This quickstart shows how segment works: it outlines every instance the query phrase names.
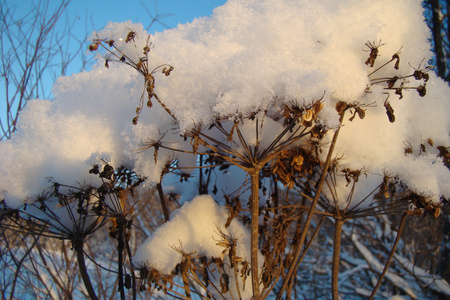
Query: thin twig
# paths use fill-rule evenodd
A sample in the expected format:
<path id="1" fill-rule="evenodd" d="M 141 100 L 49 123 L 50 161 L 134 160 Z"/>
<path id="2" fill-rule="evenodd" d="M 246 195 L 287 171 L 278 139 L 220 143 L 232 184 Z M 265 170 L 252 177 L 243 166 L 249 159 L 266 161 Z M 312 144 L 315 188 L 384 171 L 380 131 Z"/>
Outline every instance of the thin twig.
<path id="1" fill-rule="evenodd" d="M 401 234 L 403 230 L 407 214 L 408 213 L 403 213 L 400 225 L 397 234 L 396 239 L 394 243 L 389 257 L 382 272 L 378 281 L 371 294 L 369 298 L 369 300 L 373 299 L 377 291 L 380 286 L 383 279 L 385 275 L 386 274 L 396 250 L 396 248 L 400 240 Z"/>

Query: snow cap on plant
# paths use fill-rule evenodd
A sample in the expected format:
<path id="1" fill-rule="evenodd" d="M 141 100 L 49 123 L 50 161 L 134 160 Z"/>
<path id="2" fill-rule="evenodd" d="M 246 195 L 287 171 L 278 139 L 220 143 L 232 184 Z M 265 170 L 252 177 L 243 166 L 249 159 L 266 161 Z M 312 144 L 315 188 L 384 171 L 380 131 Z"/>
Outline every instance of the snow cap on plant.
<path id="1" fill-rule="evenodd" d="M 11 139 L 0 143 L 0 154 L 5 159 L 0 168 L 3 177 L 0 186 L 1 195 L 9 205 L 16 207 L 28 199 L 33 200 L 48 184 L 46 176 L 73 186 L 80 181 L 88 184 L 100 184 L 98 178 L 87 173 L 93 166 L 85 163 L 96 153 L 105 153 L 113 167 L 125 166 L 151 181 L 159 181 L 162 170 L 169 159 L 180 158 L 172 151 L 160 149 L 156 164 L 153 151 L 138 152 L 144 140 L 158 140 L 163 136 L 175 149 L 183 149 L 183 139 L 178 135 L 200 124 L 209 124 L 218 117 L 232 119 L 294 100 L 307 106 L 321 99 L 323 106 L 316 121 L 329 130 L 325 142 L 340 122 L 335 106 L 340 101 L 353 105 L 355 113 L 362 115 L 356 108 L 364 108 L 364 119 L 344 120 L 343 129 L 335 151 L 347 169 L 367 169 L 368 180 L 381 181 L 385 171 L 395 174 L 413 190 L 428 195 L 434 201 L 450 196 L 449 173 L 436 147 L 450 146 L 448 86 L 430 71 L 427 78 L 410 77 L 407 82 L 399 80 L 393 86 L 392 75 L 372 86 L 373 80 L 383 78 L 388 73 L 400 76 L 426 69 L 424 65 L 431 57 L 428 28 L 423 21 L 421 2 L 413 0 L 397 1 L 308 1 L 276 0 L 255 1 L 231 0 L 214 11 L 213 15 L 149 37 L 142 26 L 130 23 L 109 24 L 105 30 L 93 34 L 93 51 L 100 41 L 111 41 L 137 65 L 144 55 L 143 48 L 148 47 L 148 72 L 166 64 L 174 67 L 169 76 L 162 74 L 164 67 L 154 74 L 154 83 L 148 91 L 148 79 L 126 65 L 109 62 L 106 69 L 104 56 L 91 71 L 60 78 L 54 86 L 55 101 L 33 100 L 22 112 L 17 131 Z M 139 111 L 139 122 L 135 127 L 132 123 L 143 92 L 156 94 L 166 108 L 155 102 L 152 108 Z M 389 66 L 369 76 L 381 64 L 392 59 L 395 54 L 400 55 Z M 419 149 L 426 139 L 434 140 L 434 146 L 428 146 L 425 153 Z M 405 155 L 405 143 L 410 143 L 414 149 L 412 154 Z M 173 133 L 174 116 L 180 131 Z M 389 122 L 395 114 L 395 122 Z"/>

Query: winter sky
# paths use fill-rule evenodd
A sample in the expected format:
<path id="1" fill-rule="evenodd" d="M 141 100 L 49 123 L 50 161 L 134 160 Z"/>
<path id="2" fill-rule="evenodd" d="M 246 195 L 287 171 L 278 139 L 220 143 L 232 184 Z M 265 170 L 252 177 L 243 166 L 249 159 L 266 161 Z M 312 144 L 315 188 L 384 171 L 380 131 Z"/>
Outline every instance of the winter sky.
<path id="1" fill-rule="evenodd" d="M 222 5 L 227 1 L 223 0 L 149 0 L 72 0 L 67 7 L 66 12 L 58 26 L 64 26 L 68 22 L 74 24 L 73 33 L 77 38 L 82 39 L 93 31 L 102 29 L 109 22 L 122 22 L 130 20 L 135 23 L 142 23 L 147 31 L 151 33 L 160 32 L 168 28 L 174 28 L 179 24 L 190 22 L 195 19 L 211 15 L 214 8 Z M 36 6 L 39 1 L 35 0 L 7 0 L 10 7 L 16 5 L 16 12 L 17 16 L 23 15 L 30 11 L 30 7 Z M 49 11 L 53 11 L 57 8 L 61 1 L 55 0 L 50 1 Z M 154 16 L 159 16 L 160 22 L 156 22 L 152 24 L 151 28 L 147 28 Z"/>

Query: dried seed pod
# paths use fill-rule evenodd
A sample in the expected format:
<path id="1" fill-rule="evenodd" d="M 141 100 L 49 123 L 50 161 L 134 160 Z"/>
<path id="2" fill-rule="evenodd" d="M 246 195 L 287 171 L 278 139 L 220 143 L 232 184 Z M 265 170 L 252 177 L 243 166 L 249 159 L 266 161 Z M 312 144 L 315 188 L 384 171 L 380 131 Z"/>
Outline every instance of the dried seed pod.
<path id="1" fill-rule="evenodd" d="M 315 103 L 313 107 L 315 116 L 317 116 L 323 108 L 324 104 L 323 106 L 323 102 L 319 101 Z"/>
<path id="2" fill-rule="evenodd" d="M 131 278 L 130 274 L 126 274 L 124 284 L 125 288 L 130 289 L 132 286 L 131 282 Z"/>
<path id="3" fill-rule="evenodd" d="M 137 34 L 135 32 L 131 31 L 127 34 L 127 37 L 125 41 L 127 43 L 132 42 L 130 41 L 134 41 L 134 37 L 135 38 Z"/>
<path id="4" fill-rule="evenodd" d="M 399 55 L 400 54 L 396 53 L 392 56 L 392 60 L 396 60 L 396 62 L 394 66 L 394 67 L 397 71 L 399 69 L 399 65 L 400 61 Z"/>
<path id="5" fill-rule="evenodd" d="M 417 87 L 417 89 L 419 96 L 424 97 L 426 94 L 426 86 L 424 85 L 419 85 L 421 86 Z"/>
<path id="6" fill-rule="evenodd" d="M 413 150 L 412 145 L 408 142 L 406 143 L 405 144 L 405 149 L 404 151 L 405 155 L 408 154 L 413 154 Z"/>
<path id="7" fill-rule="evenodd" d="M 229 276 L 225 273 L 224 272 L 220 278 L 220 282 L 221 292 L 222 294 L 226 294 L 229 290 Z"/>
<path id="8" fill-rule="evenodd" d="M 141 70 L 143 62 L 142 58 L 141 61 L 140 59 L 136 65 L 137 70 Z"/>
<path id="9" fill-rule="evenodd" d="M 365 110 L 359 107 L 353 107 L 355 108 L 355 112 L 353 113 L 352 117 L 349 118 L 349 121 L 353 121 L 357 114 L 358 114 L 359 118 L 362 119 L 365 117 Z"/>
<path id="10" fill-rule="evenodd" d="M 393 87 L 398 79 L 400 79 L 396 76 L 393 77 L 387 81 L 388 85 L 388 88 L 393 88 Z"/>
<path id="11" fill-rule="evenodd" d="M 369 67 L 373 67 L 376 59 L 378 55 L 378 48 L 382 46 L 384 44 L 381 44 L 381 39 L 378 44 L 373 43 L 369 41 L 366 43 L 364 44 L 369 48 L 370 52 L 369 57 L 366 61 L 365 64 L 371 66 Z"/>
<path id="12" fill-rule="evenodd" d="M 342 101 L 338 101 L 336 104 L 336 109 L 340 116 L 349 106 L 348 105 L 348 104 Z"/>
<path id="13" fill-rule="evenodd" d="M 303 156 L 299 155 L 295 155 L 291 163 L 291 165 L 293 168 L 295 170 L 299 172 L 301 171 L 304 160 Z"/>
<path id="14" fill-rule="evenodd" d="M 171 71 L 175 68 L 171 66 L 168 67 L 164 67 L 162 71 L 163 74 L 165 74 L 165 76 L 169 76 Z"/>
<path id="15" fill-rule="evenodd" d="M 396 121 L 395 120 L 394 110 L 391 106 L 389 102 L 386 102 L 384 105 L 386 109 L 386 113 L 390 122 L 392 123 Z"/>
<path id="16" fill-rule="evenodd" d="M 99 176 L 102 178 L 111 179 L 111 177 L 114 173 L 114 168 L 108 164 L 107 163 L 104 167 L 103 171 L 101 172 Z"/>
<path id="17" fill-rule="evenodd" d="M 98 50 L 99 44 L 98 42 L 95 42 L 89 45 L 89 51 L 93 52 L 94 51 Z"/>
<path id="18" fill-rule="evenodd" d="M 395 90 L 395 94 L 399 95 L 399 99 L 402 99 L 403 98 L 402 89 L 403 88 L 399 88 Z"/>
<path id="19" fill-rule="evenodd" d="M 308 122 L 310 122 L 313 118 L 313 112 L 310 108 L 310 110 L 307 110 L 302 116 L 303 121 Z"/>
<path id="20" fill-rule="evenodd" d="M 420 152 L 426 152 L 426 148 L 424 144 L 422 142 L 420 145 Z"/>
<path id="21" fill-rule="evenodd" d="M 440 206 L 438 206 L 434 208 L 434 216 L 435 218 L 439 217 L 440 213 L 441 215 L 441 210 Z"/>
<path id="22" fill-rule="evenodd" d="M 311 137 L 314 138 L 319 139 L 323 139 L 323 138 L 328 130 L 322 126 L 318 125 L 317 125 L 313 127 L 311 131 Z M 319 151 L 321 151 L 320 148 Z"/>
<path id="23" fill-rule="evenodd" d="M 426 74 L 422 71 L 420 70 L 415 70 L 413 74 L 413 76 L 416 80 L 420 80 L 423 79 L 424 76 L 422 75 Z"/>

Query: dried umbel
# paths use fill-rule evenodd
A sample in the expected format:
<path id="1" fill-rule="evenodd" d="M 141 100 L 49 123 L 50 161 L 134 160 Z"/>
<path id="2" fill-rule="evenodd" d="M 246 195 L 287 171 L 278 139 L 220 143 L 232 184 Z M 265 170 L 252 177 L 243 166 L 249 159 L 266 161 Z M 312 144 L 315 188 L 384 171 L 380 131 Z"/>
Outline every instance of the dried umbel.
<path id="1" fill-rule="evenodd" d="M 109 62 L 112 60 L 129 65 L 140 73 L 144 78 L 144 90 L 139 101 L 139 105 L 136 109 L 136 115 L 131 122 L 136 125 L 143 108 L 146 97 L 147 99 L 147 107 L 152 108 L 152 98 L 156 99 L 160 104 L 172 118 L 176 119 L 173 114 L 159 98 L 155 91 L 155 79 L 154 74 L 161 69 L 161 73 L 168 77 L 175 67 L 166 64 L 160 65 L 153 68 L 149 66 L 149 55 L 151 48 L 150 35 L 148 35 L 146 43 L 142 50 L 143 55 L 136 62 L 120 49 L 116 45 L 115 40 L 101 39 L 95 39 L 89 47 L 89 51 L 97 51 L 100 46 L 108 52 L 112 58 L 105 59 L 105 67 L 109 68 Z M 134 43 L 136 48 L 135 40 L 139 38 L 137 34 L 133 31 L 130 31 L 127 35 L 125 41 L 127 43 Z"/>
<path id="2" fill-rule="evenodd" d="M 352 114 L 352 115 L 349 119 L 349 121 L 353 121 L 357 114 L 360 119 L 364 119 L 366 114 L 366 109 L 363 108 L 374 106 L 372 105 L 374 104 L 361 104 L 357 102 L 355 103 L 347 103 L 342 101 L 338 101 L 335 107 L 337 112 L 341 115 L 346 111 L 349 110 Z"/>
<path id="3" fill-rule="evenodd" d="M 272 173 L 276 176 L 275 178 L 281 182 L 285 186 L 292 190 L 294 186 L 296 178 L 300 177 L 307 173 L 311 174 L 316 166 L 319 164 L 319 161 L 312 153 L 305 149 L 300 147 L 297 147 L 284 150 L 279 154 L 273 164 Z"/>
<path id="4" fill-rule="evenodd" d="M 430 213 L 435 217 L 437 218 L 441 213 L 441 204 L 439 203 L 435 203 L 429 199 L 430 198 L 422 194 L 413 193 L 412 191 L 408 197 L 411 203 L 414 205 L 415 209 L 408 211 L 415 215 L 421 215 L 419 214 L 426 213 Z M 418 212 L 422 213 L 418 214 Z"/>
<path id="5" fill-rule="evenodd" d="M 418 69 L 413 68 L 414 72 L 411 74 L 403 76 L 397 75 L 390 77 L 372 78 L 370 77 L 391 63 L 395 61 L 394 68 L 395 70 L 399 70 L 400 58 L 400 50 L 393 55 L 391 59 L 377 68 L 368 75 L 371 81 L 370 85 L 387 84 L 384 88 L 386 90 L 393 90 L 395 94 L 399 96 L 399 100 L 403 98 L 403 92 L 409 90 L 416 90 L 421 97 L 426 96 L 426 83 L 429 79 L 428 71 L 432 68 L 430 67 L 420 68 L 421 63 Z M 371 55 L 365 63 L 373 67 L 375 59 L 378 54 L 378 48 L 382 45 L 381 42 L 376 46 L 369 42 L 365 44 L 371 49 Z M 388 100 L 390 95 L 389 92 L 386 92 L 387 97 L 384 104 L 388 118 L 391 123 L 395 122 L 394 110 Z M 410 84 L 409 79 L 411 77 L 420 82 L 417 86 L 407 86 Z M 370 91 L 370 87 L 368 87 L 366 91 Z"/>
<path id="6" fill-rule="evenodd" d="M 212 189 L 208 181 L 201 178 L 208 172 L 208 177 L 214 168 L 229 171 L 236 167 L 244 171 L 248 179 L 241 188 L 249 188 L 248 195 L 245 199 L 238 193 L 225 196 L 228 220 L 219 226 L 229 227 L 233 220 L 240 220 L 251 229 L 251 261 L 246 261 L 235 253 L 239 239 L 225 234 L 219 230 L 219 238 L 216 244 L 223 249 L 220 257 L 206 257 L 194 252 L 184 252 L 181 246 L 176 249 L 183 257 L 171 276 L 164 276 L 154 269 L 141 270 L 142 288 L 154 287 L 170 294 L 176 283 L 172 277 L 180 274 L 182 282 L 177 289 L 185 290 L 186 298 L 190 298 L 194 292 L 193 284 L 204 289 L 210 298 L 209 290 L 214 284 L 215 292 L 226 294 L 232 290 L 233 284 L 239 287 L 245 286 L 246 278 L 252 273 L 252 287 L 257 298 L 261 287 L 261 296 L 266 296 L 282 280 L 281 294 L 292 279 L 301 260 L 300 254 L 309 247 L 308 230 L 313 217 L 319 214 L 337 219 L 337 238 L 342 232 L 342 225 L 345 220 L 385 214 L 403 213 L 407 202 L 401 197 L 407 193 L 390 180 L 386 179 L 372 192 L 363 199 L 354 199 L 356 185 L 364 181 L 365 170 L 342 167 L 336 158 L 335 165 L 331 163 L 334 147 L 341 125 L 336 130 L 330 139 L 323 139 L 328 129 L 318 118 L 324 106 L 323 97 L 309 102 L 296 99 L 279 101 L 275 99 L 269 105 L 226 116 L 218 114 L 210 124 L 196 123 L 181 134 L 187 144 L 177 150 L 164 140 L 165 133 L 144 142 L 142 150 L 153 147 L 155 164 L 161 149 L 198 155 L 199 175 L 199 193 L 217 192 L 217 185 Z M 161 102 L 156 93 L 156 70 L 167 76 L 173 71 L 173 66 L 163 65 L 150 69 L 149 64 L 150 43 L 148 39 L 140 59 L 133 61 L 118 49 L 113 41 L 99 41 L 91 49 L 110 46 L 117 53 L 116 60 L 131 66 L 143 75 L 145 85 L 133 123 L 137 123 L 146 99 L 148 108 L 153 106 L 152 100 L 156 99 L 170 116 L 177 120 L 170 110 Z M 405 76 L 398 75 L 374 79 L 374 74 L 391 63 L 396 71 L 400 66 L 400 50 L 389 61 L 369 73 L 370 85 L 380 84 L 386 91 L 387 97 L 384 104 L 390 123 L 395 121 L 394 110 L 388 99 L 391 90 L 401 97 L 406 90 L 415 89 L 421 94 L 425 94 L 425 85 L 428 78 L 425 70 L 417 70 L 412 74 Z M 364 119 L 371 104 L 362 104 L 356 101 L 349 102 L 337 101 L 336 108 L 342 125 L 346 111 L 350 113 L 349 120 Z M 323 185 L 336 192 L 336 177 L 350 191 L 347 198 L 340 204 L 337 192 L 323 193 Z M 371 53 L 365 64 L 375 68 L 382 43 L 366 43 Z M 280 129 L 275 133 L 264 131 L 268 118 L 277 123 Z M 258 251 L 260 246 L 265 259 L 263 270 L 258 269 Z M 115 217 L 111 225 L 111 234 L 116 237 L 120 228 Z M 126 43 L 135 43 L 140 37 L 130 31 L 126 38 Z M 176 161 L 165 162 L 168 167 L 161 173 L 161 178 L 171 169 L 176 169 Z M 362 204 L 375 194 L 378 202 L 368 207 Z M 416 200 L 435 214 L 437 210 L 433 205 Z M 418 86 L 410 87 L 408 79 L 420 81 Z M 261 194 L 267 197 L 266 206 L 261 206 Z M 335 284 L 339 273 L 334 265 L 333 274 Z M 338 254 L 333 259 L 335 265 L 339 266 Z M 321 149 L 328 149 L 325 160 Z M 442 156 L 450 156 L 443 149 Z M 164 195 L 161 191 L 161 199 L 164 204 Z"/>
<path id="7" fill-rule="evenodd" d="M 284 126 L 292 122 L 296 122 L 294 123 L 300 122 L 302 126 L 308 127 L 312 126 L 318 115 L 323 107 L 322 99 L 317 100 L 313 104 L 308 106 L 306 105 L 301 105 L 298 101 L 292 100 L 284 104 L 283 116 L 284 118 Z"/>

